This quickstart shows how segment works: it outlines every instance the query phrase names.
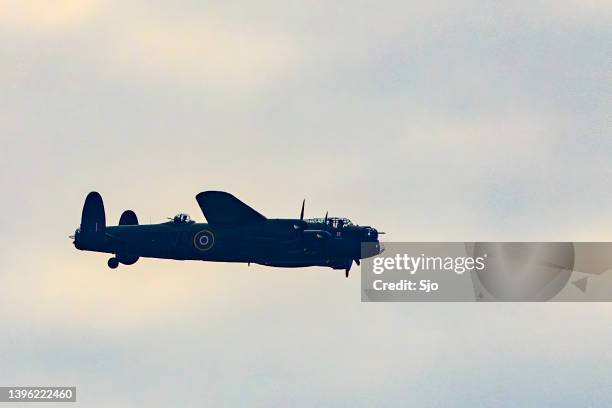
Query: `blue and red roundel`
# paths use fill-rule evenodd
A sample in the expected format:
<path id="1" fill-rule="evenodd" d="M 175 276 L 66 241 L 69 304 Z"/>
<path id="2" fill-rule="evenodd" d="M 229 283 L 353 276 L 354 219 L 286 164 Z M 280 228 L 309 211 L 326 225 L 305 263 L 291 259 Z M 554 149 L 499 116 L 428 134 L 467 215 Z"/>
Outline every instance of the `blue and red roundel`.
<path id="1" fill-rule="evenodd" d="M 193 241 L 195 248 L 201 251 L 208 251 L 213 247 L 214 243 L 214 236 L 212 232 L 208 230 L 202 230 L 195 234 Z"/>

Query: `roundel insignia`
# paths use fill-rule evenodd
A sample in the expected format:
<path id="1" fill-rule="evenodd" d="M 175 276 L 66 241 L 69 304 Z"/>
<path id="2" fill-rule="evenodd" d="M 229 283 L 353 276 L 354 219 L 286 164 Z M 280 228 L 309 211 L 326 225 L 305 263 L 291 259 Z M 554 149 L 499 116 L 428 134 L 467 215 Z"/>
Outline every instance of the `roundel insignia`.
<path id="1" fill-rule="evenodd" d="M 208 251 L 213 247 L 214 243 L 214 236 L 212 232 L 208 230 L 202 230 L 195 234 L 193 242 L 196 249 L 203 251 Z"/>

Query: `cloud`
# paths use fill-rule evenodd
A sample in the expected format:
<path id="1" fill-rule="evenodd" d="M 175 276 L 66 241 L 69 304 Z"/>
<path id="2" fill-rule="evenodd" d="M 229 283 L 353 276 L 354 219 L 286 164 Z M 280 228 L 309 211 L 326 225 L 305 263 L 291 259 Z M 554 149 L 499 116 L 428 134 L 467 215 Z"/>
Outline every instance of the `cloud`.
<path id="1" fill-rule="evenodd" d="M 39 31 L 58 30 L 75 27 L 87 21 L 96 14 L 102 1 L 98 0 L 73 0 L 41 1 L 34 1 L 0 0 L 0 24 L 5 28 L 9 28 L 22 31 Z"/>
<path id="2" fill-rule="evenodd" d="M 60 56 L 77 64 L 96 71 L 108 80 L 126 83 L 160 83 L 168 86 L 202 88 L 230 93 L 239 90 L 245 93 L 288 76 L 302 57 L 299 43 L 290 33 L 255 24 L 242 24 L 239 20 L 225 18 L 212 7 L 203 15 L 166 15 L 149 11 L 152 5 L 135 3 L 127 5 L 121 2 L 103 2 L 99 0 L 61 0 L 57 2 L 19 2 L 0 0 L 0 22 L 7 30 L 7 39 L 12 37 L 28 46 L 42 46 L 48 51 L 53 50 L 53 57 Z M 22 78 L 25 72 L 34 69 L 20 67 L 19 74 L 6 67 L 2 69 L 15 78 Z M 74 76 L 71 69 L 66 75 Z M 42 62 L 47 55 L 41 54 Z"/>
<path id="3" fill-rule="evenodd" d="M 256 30 L 229 25 L 220 20 L 211 17 L 199 20 L 195 23 L 189 21 L 183 24 L 170 24 L 159 21 L 138 22 L 122 27 L 116 27 L 101 49 L 101 61 L 112 74 L 137 80 L 141 79 L 158 80 L 164 82 L 188 84 L 195 87 L 222 88 L 232 89 L 257 87 L 288 75 L 300 57 L 299 48 L 291 36 L 260 29 Z"/>
<path id="4" fill-rule="evenodd" d="M 148 260 L 140 261 L 142 268 L 119 269 L 117 274 L 109 273 L 105 266 L 106 256 L 80 257 L 73 253 L 68 256 L 63 256 L 64 249 L 55 246 L 53 252 L 39 251 L 35 258 L 11 257 L 3 263 L 3 273 L 0 277 L 2 298 L 0 302 L 3 306 L 1 314 L 4 321 L 13 320 L 25 315 L 29 316 L 31 323 L 43 327 L 52 326 L 66 330 L 82 327 L 90 327 L 99 332 L 129 332 L 171 323 L 177 319 L 183 319 L 185 314 L 196 309 L 200 298 L 211 299 L 225 294 L 223 279 L 232 278 L 224 273 L 206 277 L 206 286 L 201 283 L 207 272 L 198 269 L 201 263 L 182 264 L 180 275 L 165 272 L 163 262 L 152 264 Z M 208 312 L 205 308 L 200 313 Z M 96 262 L 93 267 L 90 261 Z"/>
<path id="5" fill-rule="evenodd" d="M 297 217 L 302 197 L 307 196 L 306 216 L 341 215 L 379 227 L 393 240 L 538 239 L 606 239 L 610 232 L 609 153 L 606 45 L 610 36 L 610 2 L 538 1 L 518 5 L 476 1 L 435 3 L 318 2 L 109 2 L 62 0 L 55 2 L 3 2 L 0 121 L 3 196 L 0 217 L 0 321 L 4 326 L 2 382 L 12 384 L 76 383 L 85 405 L 178 405 L 202 406 L 201 398 L 209 398 L 209 405 L 308 401 L 315 405 L 375 405 L 411 402 L 467 405 L 504 400 L 529 405 L 524 396 L 541 396 L 541 402 L 577 401 L 571 390 L 555 382 L 542 391 L 536 386 L 553 371 L 574 389 L 601 392 L 610 360 L 607 350 L 609 305 L 388 305 L 360 304 L 357 268 L 347 281 L 342 272 L 318 268 L 291 270 L 239 265 L 142 259 L 134 265 L 109 271 L 106 255 L 76 252 L 66 236 L 77 226 L 84 195 L 93 188 L 103 193 L 109 223 L 116 223 L 123 209 L 134 208 L 143 222 L 157 222 L 181 209 L 203 220 L 193 196 L 206 188 L 228 189 L 269 217 Z M 503 385 L 519 383 L 519 393 Z"/>

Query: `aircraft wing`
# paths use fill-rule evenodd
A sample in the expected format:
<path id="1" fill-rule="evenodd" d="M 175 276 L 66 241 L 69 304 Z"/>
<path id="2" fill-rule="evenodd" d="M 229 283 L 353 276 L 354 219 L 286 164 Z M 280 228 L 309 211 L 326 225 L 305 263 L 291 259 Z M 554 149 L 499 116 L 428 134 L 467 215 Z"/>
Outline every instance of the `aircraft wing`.
<path id="1" fill-rule="evenodd" d="M 263 221 L 267 218 L 247 205 L 231 194 L 220 191 L 207 191 L 197 194 L 196 199 L 201 209 L 209 224 L 213 226 L 234 225 L 249 224 Z"/>

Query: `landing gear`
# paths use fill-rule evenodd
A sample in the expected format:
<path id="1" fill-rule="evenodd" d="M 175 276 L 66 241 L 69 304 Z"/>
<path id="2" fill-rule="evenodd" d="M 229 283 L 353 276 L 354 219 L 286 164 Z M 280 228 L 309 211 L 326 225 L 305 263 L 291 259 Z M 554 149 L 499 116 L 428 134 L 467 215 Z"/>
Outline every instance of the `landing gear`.
<path id="1" fill-rule="evenodd" d="M 119 263 L 118 259 L 115 257 L 113 257 L 109 259 L 107 263 L 108 267 L 112 269 L 116 269 L 118 267 Z"/>

